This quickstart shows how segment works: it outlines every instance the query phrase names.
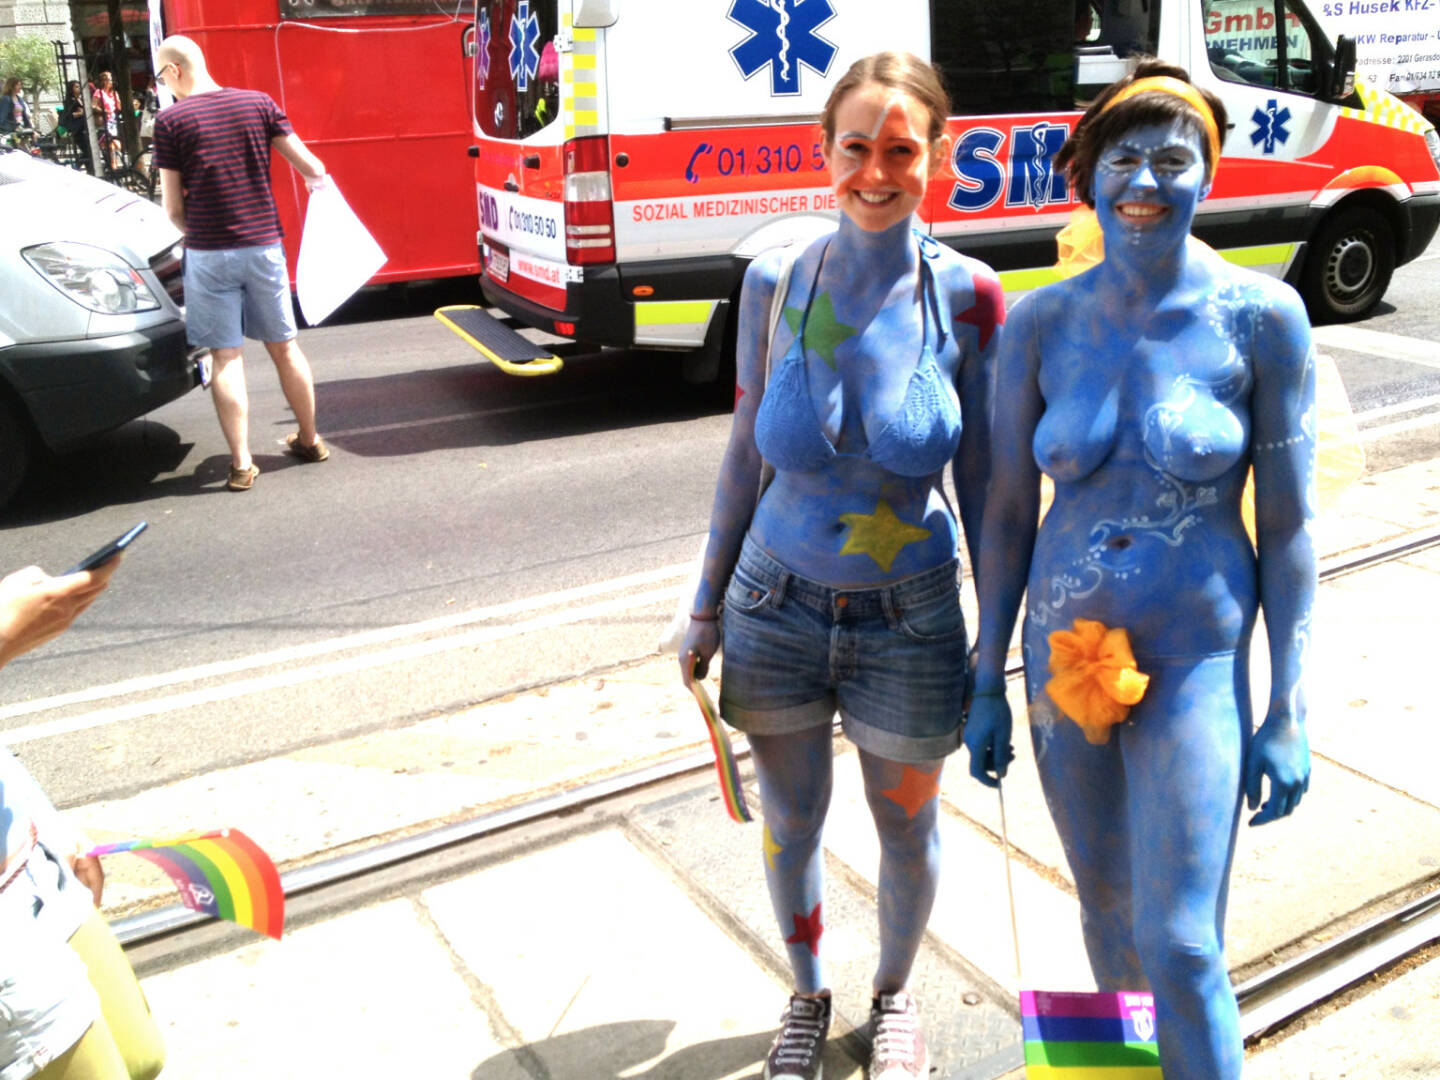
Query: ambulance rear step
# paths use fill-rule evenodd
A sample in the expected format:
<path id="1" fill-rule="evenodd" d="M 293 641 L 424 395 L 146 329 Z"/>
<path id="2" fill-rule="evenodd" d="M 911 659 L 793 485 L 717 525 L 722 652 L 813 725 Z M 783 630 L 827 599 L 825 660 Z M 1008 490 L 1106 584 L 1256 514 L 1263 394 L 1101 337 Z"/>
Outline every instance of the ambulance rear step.
<path id="1" fill-rule="evenodd" d="M 533 376 L 553 374 L 561 370 L 563 363 L 559 357 L 530 341 L 477 305 L 453 305 L 436 309 L 435 317 L 504 372 L 519 376 Z"/>

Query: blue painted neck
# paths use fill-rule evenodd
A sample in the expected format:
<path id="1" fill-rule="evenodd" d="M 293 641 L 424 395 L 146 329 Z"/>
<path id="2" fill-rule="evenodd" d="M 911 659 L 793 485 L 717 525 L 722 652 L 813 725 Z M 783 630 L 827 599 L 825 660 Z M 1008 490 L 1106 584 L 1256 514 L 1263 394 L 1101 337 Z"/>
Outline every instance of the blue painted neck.
<path id="1" fill-rule="evenodd" d="M 862 229 L 842 213 L 837 233 L 831 245 L 831 253 L 842 258 L 840 265 L 850 265 L 850 259 L 860 260 L 859 265 L 864 267 L 864 279 L 886 287 L 904 275 L 912 275 L 918 270 L 918 248 L 913 236 L 913 215 L 881 232 L 872 232 Z M 868 292 L 869 288 L 857 280 L 857 292 Z"/>

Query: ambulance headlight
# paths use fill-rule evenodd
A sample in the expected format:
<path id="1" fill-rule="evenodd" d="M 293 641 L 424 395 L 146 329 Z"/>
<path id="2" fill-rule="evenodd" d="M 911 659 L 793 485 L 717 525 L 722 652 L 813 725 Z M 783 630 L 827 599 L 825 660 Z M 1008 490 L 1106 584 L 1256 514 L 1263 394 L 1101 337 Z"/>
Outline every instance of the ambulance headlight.
<path id="1" fill-rule="evenodd" d="M 1440 170 L 1440 133 L 1433 127 L 1425 133 L 1426 144 L 1438 170 Z"/>
<path id="2" fill-rule="evenodd" d="M 61 241 L 27 248 L 21 252 L 27 263 L 52 285 L 76 303 L 92 311 L 107 314 L 124 314 L 157 309 L 160 305 L 140 275 L 115 253 L 89 244 Z"/>

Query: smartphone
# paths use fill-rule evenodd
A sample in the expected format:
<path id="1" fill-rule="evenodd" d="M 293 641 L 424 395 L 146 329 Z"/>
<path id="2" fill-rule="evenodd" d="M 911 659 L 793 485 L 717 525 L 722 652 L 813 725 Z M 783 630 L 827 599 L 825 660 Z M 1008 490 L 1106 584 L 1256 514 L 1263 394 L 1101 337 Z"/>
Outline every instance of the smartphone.
<path id="1" fill-rule="evenodd" d="M 91 554 L 65 572 L 66 575 L 94 569 L 113 559 L 127 548 L 129 544 L 147 528 L 147 522 L 142 521 L 122 535 Z"/>

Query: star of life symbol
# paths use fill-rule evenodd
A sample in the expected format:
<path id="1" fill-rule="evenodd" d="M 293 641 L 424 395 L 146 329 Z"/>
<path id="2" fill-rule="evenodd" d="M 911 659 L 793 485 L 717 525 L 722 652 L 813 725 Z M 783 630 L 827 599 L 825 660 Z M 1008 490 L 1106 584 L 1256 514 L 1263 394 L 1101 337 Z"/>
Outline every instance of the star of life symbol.
<path id="1" fill-rule="evenodd" d="M 489 9 L 482 11 L 477 31 L 478 41 L 477 63 L 478 83 L 480 87 L 484 87 L 488 79 L 490 63 L 490 48 L 492 37 L 490 14 Z"/>
<path id="2" fill-rule="evenodd" d="M 808 67 L 823 78 L 828 72 L 837 50 L 835 46 L 816 32 L 835 15 L 831 0 L 733 0 L 726 17 L 750 31 L 749 36 L 729 51 L 743 78 L 748 80 L 768 64 L 770 70 L 771 96 L 794 96 L 800 93 L 800 65 Z"/>
<path id="3" fill-rule="evenodd" d="M 528 88 L 530 79 L 535 76 L 540 62 L 539 47 L 540 33 L 538 15 L 531 10 L 530 0 L 520 0 L 516 14 L 512 18 L 509 33 L 510 47 L 509 70 L 518 92 L 525 92 Z"/>
<path id="4" fill-rule="evenodd" d="M 1263 154 L 1274 154 L 1277 142 L 1284 143 L 1288 141 L 1290 133 L 1286 127 L 1292 116 L 1289 107 L 1279 108 L 1277 99 L 1268 99 L 1264 109 L 1255 108 L 1251 118 L 1256 127 L 1250 136 L 1251 146 L 1263 144 Z"/>

